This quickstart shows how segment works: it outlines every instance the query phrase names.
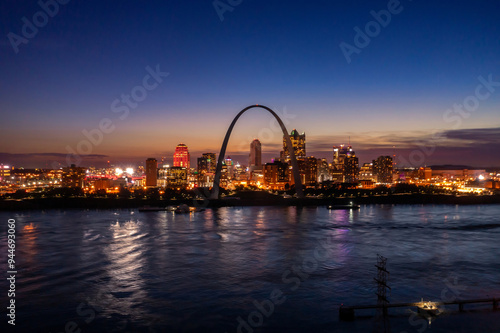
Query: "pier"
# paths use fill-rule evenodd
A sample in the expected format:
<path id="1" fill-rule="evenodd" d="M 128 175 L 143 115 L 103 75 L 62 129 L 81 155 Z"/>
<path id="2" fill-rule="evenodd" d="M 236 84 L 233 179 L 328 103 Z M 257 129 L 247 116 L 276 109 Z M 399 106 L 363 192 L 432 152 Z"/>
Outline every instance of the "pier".
<path id="1" fill-rule="evenodd" d="M 355 319 L 355 310 L 368 309 L 382 309 L 383 313 L 387 315 L 388 308 L 403 307 L 419 307 L 423 302 L 411 302 L 409 303 L 399 303 L 380 305 L 368 305 L 346 306 L 341 306 L 339 309 L 339 319 L 345 321 L 351 321 Z M 464 305 L 468 304 L 485 303 L 492 303 L 492 309 L 497 311 L 500 298 L 488 298 L 484 299 L 458 300 L 447 302 L 431 302 L 437 306 L 446 305 L 458 305 L 458 310 L 463 313 L 464 309 Z"/>

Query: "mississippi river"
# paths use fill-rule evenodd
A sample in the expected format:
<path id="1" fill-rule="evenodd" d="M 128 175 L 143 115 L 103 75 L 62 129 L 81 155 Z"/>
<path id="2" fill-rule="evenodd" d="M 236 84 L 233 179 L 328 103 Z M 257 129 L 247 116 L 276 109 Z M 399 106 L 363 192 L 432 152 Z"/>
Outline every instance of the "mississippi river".
<path id="1" fill-rule="evenodd" d="M 56 210 L 0 213 L 3 226 L 0 231 L 0 269 L 5 277 L 0 281 L 1 331 L 39 332 L 370 332 L 379 324 L 372 309 L 358 311 L 354 322 L 339 321 L 339 305 L 376 304 L 377 253 L 387 258 L 389 301 L 395 303 L 425 300 L 438 301 L 500 297 L 500 205 L 364 205 L 358 210 L 329 210 L 324 207 L 235 207 L 212 209 L 184 215 L 167 212 L 141 213 L 135 210 Z M 442 307 L 443 313 L 431 322 L 416 315 L 413 308 L 389 309 L 391 332 L 500 332 L 500 310 L 493 311 L 491 304 L 465 305 L 463 313 L 458 312 L 458 305 Z M 7 308 L 9 304 L 8 259 L 8 219 L 16 220 L 16 326 L 8 325 Z"/>

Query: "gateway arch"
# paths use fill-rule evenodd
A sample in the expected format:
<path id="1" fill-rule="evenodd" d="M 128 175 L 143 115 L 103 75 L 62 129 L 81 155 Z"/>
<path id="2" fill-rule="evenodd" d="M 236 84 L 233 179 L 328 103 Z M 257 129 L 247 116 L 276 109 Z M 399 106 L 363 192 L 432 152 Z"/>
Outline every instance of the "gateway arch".
<path id="1" fill-rule="evenodd" d="M 213 190 L 210 199 L 218 199 L 220 190 L 220 182 L 222 167 L 222 165 L 226 152 L 227 145 L 233 128 L 240 116 L 248 110 L 254 108 L 261 108 L 266 110 L 273 115 L 279 124 L 283 132 L 288 150 L 290 153 L 292 168 L 297 196 L 300 198 L 304 197 L 302 188 L 302 184 L 299 172 L 298 165 L 289 134 L 284 124 L 277 114 L 271 109 L 265 106 L 256 104 L 258 105 L 248 106 L 238 113 L 232 122 L 228 129 L 220 151 L 215 174 Z"/>

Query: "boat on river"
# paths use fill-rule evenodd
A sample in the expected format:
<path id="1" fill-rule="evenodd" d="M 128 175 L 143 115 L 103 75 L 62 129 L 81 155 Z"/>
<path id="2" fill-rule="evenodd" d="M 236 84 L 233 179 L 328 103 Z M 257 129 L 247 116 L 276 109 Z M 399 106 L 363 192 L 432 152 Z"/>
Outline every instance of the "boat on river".
<path id="1" fill-rule="evenodd" d="M 430 316 L 434 317 L 438 315 L 439 313 L 439 309 L 436 304 L 437 303 L 429 301 L 424 303 L 423 298 L 417 305 L 418 313 L 421 315 L 426 316 Z"/>
<path id="2" fill-rule="evenodd" d="M 327 208 L 331 210 L 344 210 L 359 209 L 360 207 L 360 205 L 351 202 L 348 204 L 334 204 L 328 205 L 328 207 Z"/>
<path id="3" fill-rule="evenodd" d="M 161 207 L 144 206 L 138 209 L 139 212 L 152 212 L 165 211 L 169 210 L 167 209 L 169 208 Z"/>
<path id="4" fill-rule="evenodd" d="M 203 208 L 189 207 L 189 206 L 185 204 L 181 204 L 183 205 L 177 206 L 158 207 L 146 206 L 142 207 L 137 210 L 140 212 L 149 212 L 168 211 L 178 213 L 200 212 L 206 210 Z"/>

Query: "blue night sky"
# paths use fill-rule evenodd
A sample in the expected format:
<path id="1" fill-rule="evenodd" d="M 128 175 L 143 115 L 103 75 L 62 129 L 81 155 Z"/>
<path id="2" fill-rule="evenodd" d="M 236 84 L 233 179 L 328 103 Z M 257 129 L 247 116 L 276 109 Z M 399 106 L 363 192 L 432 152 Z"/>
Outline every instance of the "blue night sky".
<path id="1" fill-rule="evenodd" d="M 11 42 L 13 34 L 23 39 L 23 16 L 31 23 L 41 8 L 37 1 L 6 0 L 1 3 L 0 128 L 0 163 L 31 167 L 51 167 L 55 161 L 66 165 L 68 151 L 81 149 L 81 165 L 101 165 L 108 159 L 114 164 L 141 163 L 148 157 L 171 159 L 176 145 L 182 142 L 188 145 L 193 161 L 204 152 L 218 152 L 227 128 L 235 115 L 244 107 L 254 104 L 267 105 L 285 117 L 286 128 L 307 133 L 307 154 L 332 160 L 332 146 L 350 142 L 363 163 L 382 155 L 391 155 L 395 152 L 411 164 L 466 164 L 476 166 L 500 166 L 500 3 L 496 1 L 401 1 L 397 7 L 396 1 L 300 1 L 220 0 L 221 4 L 233 3 L 229 10 L 218 14 L 212 1 L 68 1 L 32 36 L 19 45 L 17 54 Z M 278 155 L 282 145 L 282 136 L 269 115 L 257 108 L 242 117 L 233 134 L 227 154 L 246 165 L 251 140 L 258 137 L 262 142 L 265 161 Z M 355 46 L 356 26 L 364 32 L 367 24 L 375 19 L 369 12 L 387 10 L 388 6 L 399 12 L 391 14 L 390 22 L 373 33 L 368 44 L 350 55 L 349 64 L 339 44 L 345 43 Z M 80 143 L 86 139 L 82 131 L 96 132 L 101 121 L 108 118 L 107 133 L 93 137 L 96 143 Z M 158 82 L 149 77 L 150 90 L 142 89 L 148 68 L 167 73 Z M 141 99 L 129 107 L 120 98 L 133 92 Z M 453 109 L 468 101 L 472 111 Z"/>

